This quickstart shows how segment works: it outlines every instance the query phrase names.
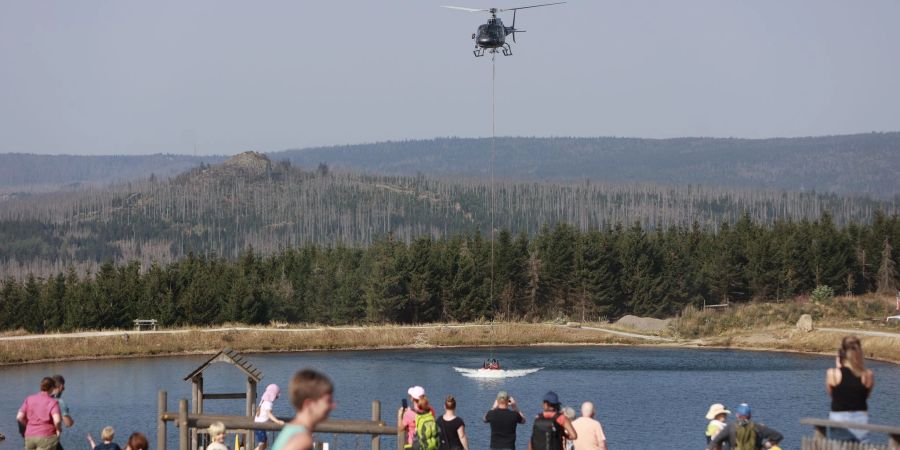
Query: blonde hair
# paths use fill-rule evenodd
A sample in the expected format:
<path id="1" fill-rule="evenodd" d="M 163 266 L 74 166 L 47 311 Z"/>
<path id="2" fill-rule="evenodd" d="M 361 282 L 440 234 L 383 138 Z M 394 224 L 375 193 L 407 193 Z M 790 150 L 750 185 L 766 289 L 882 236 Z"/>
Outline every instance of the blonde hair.
<path id="1" fill-rule="evenodd" d="M 102 428 L 101 435 L 101 439 L 104 441 L 111 441 L 114 439 L 115 431 L 113 427 L 109 426 Z"/>
<path id="2" fill-rule="evenodd" d="M 849 369 L 855 376 L 860 377 L 865 373 L 866 369 L 865 370 L 864 356 L 860 339 L 854 335 L 843 337 L 841 348 L 843 352 L 842 364 Z"/>
<path id="3" fill-rule="evenodd" d="M 218 421 L 211 424 L 208 429 L 209 434 L 211 439 L 215 439 L 220 436 L 224 434 L 226 429 L 225 425 L 222 422 Z"/>
<path id="4" fill-rule="evenodd" d="M 430 405 L 427 396 L 423 394 L 423 395 L 419 397 L 420 398 L 415 401 L 417 406 L 420 411 L 426 411 L 430 409 Z"/>

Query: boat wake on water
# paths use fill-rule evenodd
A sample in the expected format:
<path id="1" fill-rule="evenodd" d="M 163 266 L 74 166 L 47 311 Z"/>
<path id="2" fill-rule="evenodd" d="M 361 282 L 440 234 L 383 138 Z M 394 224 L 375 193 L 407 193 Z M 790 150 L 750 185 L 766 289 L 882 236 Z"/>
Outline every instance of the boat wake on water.
<path id="1" fill-rule="evenodd" d="M 513 370 L 497 369 L 474 369 L 454 367 L 456 371 L 467 377 L 474 378 L 492 379 L 522 377 L 534 373 L 542 369 L 543 368 L 534 368 Z"/>

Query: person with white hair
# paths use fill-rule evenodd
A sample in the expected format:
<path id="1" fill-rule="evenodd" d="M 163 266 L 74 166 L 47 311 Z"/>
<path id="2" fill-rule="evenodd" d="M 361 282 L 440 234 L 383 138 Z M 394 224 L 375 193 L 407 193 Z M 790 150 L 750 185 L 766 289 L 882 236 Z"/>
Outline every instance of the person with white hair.
<path id="1" fill-rule="evenodd" d="M 573 441 L 574 446 L 574 450 L 607 450 L 606 437 L 601 423 L 594 418 L 595 414 L 595 408 L 593 403 L 589 402 L 584 402 L 581 407 L 582 416 L 572 422 L 573 427 L 577 433 L 578 439 Z"/>
<path id="2" fill-rule="evenodd" d="M 207 450 L 229 450 L 225 443 L 226 427 L 222 422 L 216 421 L 209 426 L 208 431 L 210 442 L 206 449 Z"/>

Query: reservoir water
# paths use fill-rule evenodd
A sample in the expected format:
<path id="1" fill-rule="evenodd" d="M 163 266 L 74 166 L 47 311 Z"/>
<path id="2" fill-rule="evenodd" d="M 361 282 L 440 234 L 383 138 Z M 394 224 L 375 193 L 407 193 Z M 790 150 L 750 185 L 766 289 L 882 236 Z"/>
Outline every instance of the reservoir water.
<path id="1" fill-rule="evenodd" d="M 291 373 L 306 366 L 325 371 L 336 383 L 337 418 L 370 419 L 372 399 L 382 400 L 384 420 L 394 425 L 396 410 L 410 385 L 424 385 L 433 403 L 442 405 L 444 396 L 452 393 L 459 402 L 458 413 L 466 422 L 472 450 L 487 449 L 489 429 L 481 420 L 499 390 L 507 390 L 517 399 L 530 422 L 519 429 L 518 448 L 526 448 L 531 429 L 530 419 L 539 412 L 541 395 L 552 388 L 566 404 L 576 407 L 588 399 L 595 403 L 611 449 L 700 449 L 704 444 L 705 412 L 711 403 L 720 402 L 731 408 L 743 401 L 753 406 L 755 419 L 777 429 L 786 436 L 783 449 L 797 449 L 802 436 L 811 434 L 811 428 L 798 424 L 801 417 L 827 417 L 830 402 L 824 387 L 824 371 L 835 363 L 832 357 L 718 350 L 617 347 L 540 347 L 497 350 L 496 356 L 510 369 L 544 367 L 541 371 L 520 378 L 472 380 L 456 372 L 453 367 L 479 367 L 486 356 L 487 349 L 462 349 L 256 354 L 244 355 L 264 373 L 263 385 L 275 382 L 284 388 Z M 133 430 L 146 433 L 154 449 L 157 390 L 168 390 L 170 410 L 177 410 L 177 399 L 190 397 L 190 384 L 181 379 L 209 357 L 190 356 L 36 364 L 0 368 L 0 401 L 5 419 L 0 421 L 0 432 L 7 436 L 0 449 L 20 449 L 23 445 L 15 429 L 14 415 L 26 395 L 36 391 L 41 377 L 61 372 L 67 379 L 65 396 L 77 424 L 63 433 L 63 445 L 67 450 L 87 449 L 86 434 L 91 431 L 96 438 L 104 425 L 114 426 L 121 446 Z M 876 375 L 876 387 L 870 402 L 871 423 L 900 425 L 900 365 L 869 362 Z M 219 364 L 208 370 L 205 379 L 206 392 L 241 392 L 244 381 L 236 368 Z M 207 401 L 206 412 L 237 414 L 243 409 L 241 400 Z M 367 438 L 340 436 L 337 449 L 367 449 Z M 277 415 L 292 415 L 288 399 L 282 396 L 275 405 Z M 170 426 L 169 444 L 175 446 L 177 431 Z M 382 448 L 395 448 L 393 439 L 383 438 Z"/>

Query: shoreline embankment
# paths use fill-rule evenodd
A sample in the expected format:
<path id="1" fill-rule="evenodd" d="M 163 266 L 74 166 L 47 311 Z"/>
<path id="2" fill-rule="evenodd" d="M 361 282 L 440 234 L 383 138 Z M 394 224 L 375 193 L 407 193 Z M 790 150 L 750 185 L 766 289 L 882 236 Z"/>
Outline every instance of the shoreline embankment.
<path id="1" fill-rule="evenodd" d="M 825 328 L 802 333 L 791 327 L 770 327 L 702 338 L 681 339 L 666 333 L 652 334 L 599 324 L 513 323 L 483 323 L 461 324 L 402 325 L 292 328 L 237 326 L 213 328 L 192 328 L 150 331 L 115 330 L 57 334 L 0 336 L 0 366 L 51 362 L 212 354 L 226 347 L 248 353 L 272 353 L 318 351 L 342 351 L 453 348 L 554 346 L 628 346 L 672 348 L 726 349 L 824 355 L 833 354 L 843 335 L 855 333 L 863 337 L 867 355 L 870 359 L 900 364 L 900 334 L 843 328 Z"/>

